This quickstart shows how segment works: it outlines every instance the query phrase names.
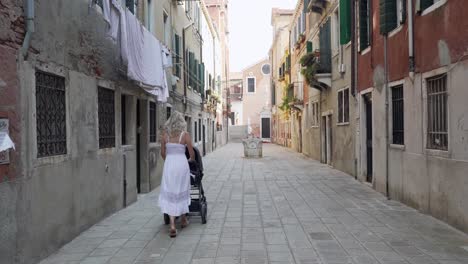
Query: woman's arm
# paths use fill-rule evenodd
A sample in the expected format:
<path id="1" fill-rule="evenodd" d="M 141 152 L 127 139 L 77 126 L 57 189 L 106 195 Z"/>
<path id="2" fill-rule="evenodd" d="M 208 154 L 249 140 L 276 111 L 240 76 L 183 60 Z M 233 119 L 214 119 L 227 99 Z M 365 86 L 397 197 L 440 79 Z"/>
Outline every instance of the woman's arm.
<path id="1" fill-rule="evenodd" d="M 161 141 L 161 155 L 164 161 L 166 158 L 166 134 L 164 131 L 161 135 L 162 138 L 160 139 Z"/>
<path id="2" fill-rule="evenodd" d="M 195 155 L 190 134 L 187 131 L 185 134 L 185 141 L 188 148 L 190 159 L 190 160 L 194 161 L 195 159 Z"/>

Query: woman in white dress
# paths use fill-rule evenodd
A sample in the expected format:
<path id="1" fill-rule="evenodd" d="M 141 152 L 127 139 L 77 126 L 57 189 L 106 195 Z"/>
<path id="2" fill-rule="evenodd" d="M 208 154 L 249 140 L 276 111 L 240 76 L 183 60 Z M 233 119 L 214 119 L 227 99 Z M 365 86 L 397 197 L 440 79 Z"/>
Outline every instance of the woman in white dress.
<path id="1" fill-rule="evenodd" d="M 188 221 L 185 214 L 189 212 L 189 206 L 191 201 L 190 194 L 190 172 L 188 162 L 185 153 L 187 145 L 191 161 L 195 160 L 195 156 L 190 135 L 186 130 L 187 126 L 184 117 L 180 112 L 174 111 L 165 125 L 165 131 L 162 136 L 161 156 L 165 160 L 159 198 L 159 205 L 162 212 L 170 216 L 170 236 L 175 237 L 177 233 L 175 222 L 176 217 L 181 216 L 181 228 L 188 226 Z"/>

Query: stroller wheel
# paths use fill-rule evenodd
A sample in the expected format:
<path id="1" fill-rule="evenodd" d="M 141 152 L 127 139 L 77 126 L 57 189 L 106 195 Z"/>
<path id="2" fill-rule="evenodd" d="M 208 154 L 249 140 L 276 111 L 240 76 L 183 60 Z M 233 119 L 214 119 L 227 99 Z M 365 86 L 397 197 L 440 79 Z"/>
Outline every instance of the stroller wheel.
<path id="1" fill-rule="evenodd" d="M 201 218 L 202 224 L 206 224 L 207 222 L 207 204 L 206 202 L 202 202 L 201 205 L 200 211 L 201 215 Z"/>
<path id="2" fill-rule="evenodd" d="M 170 219 L 169 215 L 165 214 L 164 215 L 164 221 L 165 225 L 168 225 L 170 223 Z"/>

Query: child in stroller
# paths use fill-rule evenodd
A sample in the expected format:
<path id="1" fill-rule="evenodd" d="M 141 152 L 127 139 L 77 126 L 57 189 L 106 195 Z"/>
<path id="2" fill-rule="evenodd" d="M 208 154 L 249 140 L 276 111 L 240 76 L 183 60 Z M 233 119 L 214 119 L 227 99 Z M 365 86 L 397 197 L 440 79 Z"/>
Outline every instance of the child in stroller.
<path id="1" fill-rule="evenodd" d="M 191 203 L 189 207 L 189 216 L 200 216 L 202 224 L 206 224 L 207 220 L 207 204 L 202 183 L 203 173 L 203 166 L 202 157 L 197 147 L 193 147 L 195 154 L 195 161 L 189 162 L 190 171 L 191 177 Z M 166 225 L 170 223 L 170 219 L 168 215 L 164 213 L 164 221 Z M 189 158 L 189 154 L 187 146 L 185 153 L 188 160 Z"/>

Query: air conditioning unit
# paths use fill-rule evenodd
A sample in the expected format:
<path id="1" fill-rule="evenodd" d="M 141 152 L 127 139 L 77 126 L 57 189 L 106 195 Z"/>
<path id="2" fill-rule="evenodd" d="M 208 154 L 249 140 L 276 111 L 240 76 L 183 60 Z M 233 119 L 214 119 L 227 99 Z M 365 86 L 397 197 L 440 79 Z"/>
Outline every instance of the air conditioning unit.
<path id="1" fill-rule="evenodd" d="M 346 65 L 344 64 L 339 64 L 338 67 L 339 74 L 340 73 L 342 74 L 346 72 Z"/>

